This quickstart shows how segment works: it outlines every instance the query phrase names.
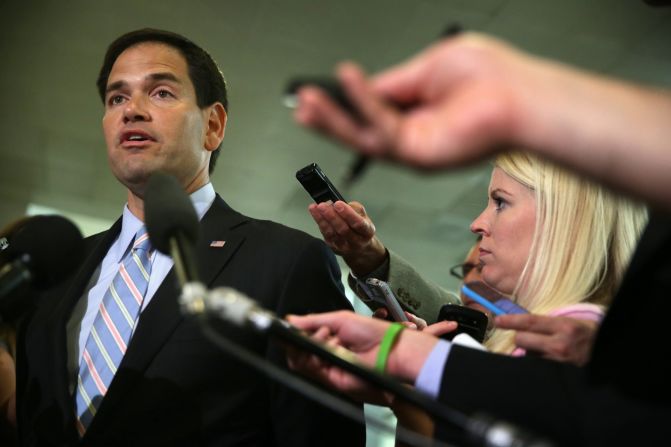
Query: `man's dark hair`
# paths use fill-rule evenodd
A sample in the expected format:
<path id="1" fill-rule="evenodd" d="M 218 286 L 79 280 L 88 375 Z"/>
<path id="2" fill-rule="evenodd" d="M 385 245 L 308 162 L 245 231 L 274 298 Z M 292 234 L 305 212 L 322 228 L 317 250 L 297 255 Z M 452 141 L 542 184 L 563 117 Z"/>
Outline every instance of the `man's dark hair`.
<path id="1" fill-rule="evenodd" d="M 188 73 L 191 81 L 194 85 L 198 107 L 202 109 L 219 101 L 228 113 L 228 105 L 226 85 L 224 77 L 213 58 L 203 49 L 185 37 L 168 31 L 146 28 L 127 33 L 119 37 L 109 45 L 96 83 L 101 100 L 104 104 L 107 83 L 112 67 L 119 55 L 127 49 L 141 43 L 150 42 L 161 43 L 177 49 L 185 59 L 188 67 Z M 209 173 L 212 173 L 220 152 L 221 144 L 216 150 L 212 152 L 209 164 Z"/>

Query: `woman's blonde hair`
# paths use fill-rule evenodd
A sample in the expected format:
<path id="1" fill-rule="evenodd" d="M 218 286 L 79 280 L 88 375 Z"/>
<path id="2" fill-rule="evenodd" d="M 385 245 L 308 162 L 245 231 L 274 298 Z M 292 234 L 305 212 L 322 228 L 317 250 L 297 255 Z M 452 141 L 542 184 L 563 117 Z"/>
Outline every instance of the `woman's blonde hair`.
<path id="1" fill-rule="evenodd" d="M 516 181 L 534 191 L 536 202 L 536 223 L 529 256 L 513 294 L 516 301 L 532 313 L 546 314 L 555 309 L 582 302 L 594 303 L 605 307 L 609 304 L 620 283 L 642 230 L 647 220 L 647 212 L 644 206 L 614 193 L 588 180 L 578 176 L 554 164 L 522 152 L 513 152 L 499 156 L 494 164 Z M 495 331 L 487 343 L 489 349 L 499 352 L 511 352 L 514 348 L 513 334 L 509 331 Z"/>

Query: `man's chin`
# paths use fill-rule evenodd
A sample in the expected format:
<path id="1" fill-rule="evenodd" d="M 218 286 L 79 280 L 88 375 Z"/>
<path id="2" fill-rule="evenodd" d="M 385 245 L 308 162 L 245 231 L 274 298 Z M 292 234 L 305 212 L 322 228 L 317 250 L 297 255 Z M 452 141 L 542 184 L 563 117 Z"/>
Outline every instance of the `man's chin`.
<path id="1" fill-rule="evenodd" d="M 147 182 L 155 170 L 147 169 L 143 169 L 139 170 L 136 170 L 119 173 L 114 173 L 117 180 L 137 196 L 142 196 Z"/>

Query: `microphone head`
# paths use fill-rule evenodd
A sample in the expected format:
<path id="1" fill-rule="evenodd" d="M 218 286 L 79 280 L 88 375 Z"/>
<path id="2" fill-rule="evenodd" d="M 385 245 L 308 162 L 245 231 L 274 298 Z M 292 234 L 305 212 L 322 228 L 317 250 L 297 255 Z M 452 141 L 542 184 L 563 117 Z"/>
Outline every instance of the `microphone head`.
<path id="1" fill-rule="evenodd" d="M 199 223 L 194 207 L 185 191 L 173 176 L 158 172 L 152 175 L 149 180 L 145 192 L 144 202 L 145 221 L 150 240 L 154 248 L 165 254 L 170 254 L 170 239 L 180 234 L 186 238 L 191 244 L 195 244 L 199 236 Z"/>
<path id="2" fill-rule="evenodd" d="M 48 288 L 66 277 L 80 265 L 84 256 L 84 242 L 80 231 L 72 222 L 61 216 L 51 215 L 47 216 L 36 216 L 29 219 L 10 237 L 7 257 L 11 259 L 20 258 L 33 275 L 32 285 L 38 288 Z"/>

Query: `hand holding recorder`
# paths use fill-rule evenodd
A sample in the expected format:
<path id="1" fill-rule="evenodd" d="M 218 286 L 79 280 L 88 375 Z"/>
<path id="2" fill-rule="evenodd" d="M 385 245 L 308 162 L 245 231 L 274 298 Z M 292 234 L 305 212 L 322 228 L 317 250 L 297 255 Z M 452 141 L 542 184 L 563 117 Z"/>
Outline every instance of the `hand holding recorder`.
<path id="1" fill-rule="evenodd" d="M 377 237 L 375 225 L 367 214 L 363 205 L 355 201 L 346 203 L 341 195 L 316 163 L 312 163 L 297 172 L 296 177 L 316 202 L 308 207 L 309 212 L 317 224 L 325 242 L 334 252 L 342 257 L 355 275 L 360 276 L 370 273 L 382 264 L 387 256 L 385 247 Z"/>

